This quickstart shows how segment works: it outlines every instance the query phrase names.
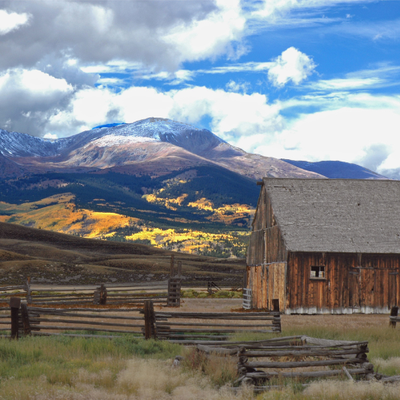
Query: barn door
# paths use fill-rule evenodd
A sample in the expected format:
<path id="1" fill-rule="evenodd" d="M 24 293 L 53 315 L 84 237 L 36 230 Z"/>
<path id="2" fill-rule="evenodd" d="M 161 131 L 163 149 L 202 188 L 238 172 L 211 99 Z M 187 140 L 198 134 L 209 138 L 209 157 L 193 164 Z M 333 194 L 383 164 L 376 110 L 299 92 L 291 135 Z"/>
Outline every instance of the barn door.
<path id="1" fill-rule="evenodd" d="M 361 296 L 360 294 L 361 302 L 360 306 L 369 307 L 375 307 L 375 295 L 374 291 L 375 281 L 375 270 L 368 268 L 364 268 L 360 270 L 361 277 L 360 281 L 361 285 L 360 290 L 361 288 Z"/>
<path id="2" fill-rule="evenodd" d="M 349 272 L 349 307 L 360 307 L 360 270 L 356 268 L 352 268 Z"/>

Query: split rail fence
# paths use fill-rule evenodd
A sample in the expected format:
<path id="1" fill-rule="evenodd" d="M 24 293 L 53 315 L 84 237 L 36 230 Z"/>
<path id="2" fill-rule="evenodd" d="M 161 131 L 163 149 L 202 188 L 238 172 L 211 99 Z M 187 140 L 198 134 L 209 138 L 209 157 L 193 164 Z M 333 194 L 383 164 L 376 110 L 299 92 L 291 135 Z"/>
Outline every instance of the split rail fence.
<path id="1" fill-rule="evenodd" d="M 236 356 L 238 360 L 238 372 L 239 376 L 238 383 L 255 384 L 255 390 L 263 391 L 276 386 L 277 382 L 282 382 L 282 379 L 290 379 L 294 378 L 298 381 L 306 382 L 315 379 L 339 376 L 346 376 L 352 380 L 353 376 L 366 377 L 373 373 L 373 365 L 367 361 L 368 342 L 342 341 L 312 338 L 305 336 L 297 336 L 293 337 L 284 337 L 255 342 L 239 343 L 230 342 L 217 345 L 204 345 L 198 344 L 197 349 L 208 354 L 215 354 Z"/>
<path id="2" fill-rule="evenodd" d="M 123 285 L 103 284 L 97 287 L 89 288 L 79 288 L 62 286 L 60 287 L 55 286 L 47 288 L 28 284 L 21 286 L 16 286 L 0 287 L 0 302 L 9 302 L 10 297 L 16 297 L 25 298 L 28 304 L 43 306 L 69 305 L 73 306 L 94 304 L 101 305 L 136 304 L 143 305 L 144 300 L 151 299 L 156 303 L 163 303 L 172 306 L 176 305 L 179 306 L 180 300 L 180 279 L 172 278 L 173 284 L 168 281 L 162 282 L 154 282 L 150 284 L 135 284 Z"/>
<path id="3" fill-rule="evenodd" d="M 127 333 L 137 335 L 142 335 L 147 339 L 151 338 L 186 344 L 209 343 L 221 343 L 221 340 L 227 340 L 232 333 L 244 331 L 263 332 L 280 332 L 280 314 L 272 315 L 268 313 L 185 313 L 162 311 L 154 311 L 154 305 L 152 300 L 145 300 L 143 309 L 137 308 L 55 308 L 39 307 L 27 304 L 18 297 L 12 297 L 10 301 L 10 308 L 0 308 L 0 316 L 1 330 L 11 332 L 11 338 L 17 338 L 24 335 L 60 335 L 85 336 Z"/>
<path id="4" fill-rule="evenodd" d="M 42 306 L 72 305 L 71 306 L 92 304 L 99 305 L 103 305 L 134 304 L 143 306 L 144 301 L 150 299 L 154 302 L 163 304 L 173 307 L 179 307 L 180 303 L 182 270 L 182 264 L 179 260 L 175 269 L 174 257 L 172 254 L 170 265 L 170 278 L 165 281 L 142 283 L 116 284 L 109 283 L 89 288 L 79 288 L 63 286 L 56 286 L 48 288 L 41 286 L 31 284 L 31 280 L 29 277 L 25 284 L 21 285 L 0 287 L 0 303 L 9 302 L 11 297 L 25 297 L 27 303 Z"/>
<path id="5" fill-rule="evenodd" d="M 216 312 L 212 313 L 198 312 L 179 312 L 157 311 L 151 314 L 152 323 L 154 327 L 152 331 L 154 338 L 171 341 L 175 343 L 190 344 L 204 343 L 204 341 L 219 341 L 229 339 L 230 335 L 237 332 L 279 333 L 281 330 L 281 321 L 279 313 L 260 312 L 258 313 L 241 313 L 237 312 L 221 313 Z"/>

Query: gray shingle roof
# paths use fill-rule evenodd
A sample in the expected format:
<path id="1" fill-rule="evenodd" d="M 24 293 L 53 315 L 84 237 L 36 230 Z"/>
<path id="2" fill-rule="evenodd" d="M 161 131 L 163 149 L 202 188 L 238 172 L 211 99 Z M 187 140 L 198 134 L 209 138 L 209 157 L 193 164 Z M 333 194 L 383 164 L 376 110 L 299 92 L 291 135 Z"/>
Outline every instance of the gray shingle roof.
<path id="1" fill-rule="evenodd" d="M 280 226 L 288 251 L 307 251 L 357 253 L 400 253 L 400 181 L 380 180 L 346 180 L 278 179 L 264 178 L 264 185 L 271 199 L 272 205 L 276 220 Z"/>

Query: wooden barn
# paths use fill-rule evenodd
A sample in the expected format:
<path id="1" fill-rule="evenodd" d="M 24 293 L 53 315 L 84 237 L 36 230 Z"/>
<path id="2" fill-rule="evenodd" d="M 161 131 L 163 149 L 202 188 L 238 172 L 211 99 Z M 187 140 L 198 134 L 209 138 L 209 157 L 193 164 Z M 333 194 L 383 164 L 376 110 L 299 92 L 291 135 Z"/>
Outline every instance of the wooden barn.
<path id="1" fill-rule="evenodd" d="M 287 179 L 264 178 L 260 183 L 261 191 L 253 224 L 247 259 L 247 288 L 251 289 L 251 309 L 276 309 L 278 303 L 280 311 L 288 313 L 389 313 L 391 306 L 399 306 L 400 294 L 399 274 L 400 270 L 400 181 L 371 180 Z"/>

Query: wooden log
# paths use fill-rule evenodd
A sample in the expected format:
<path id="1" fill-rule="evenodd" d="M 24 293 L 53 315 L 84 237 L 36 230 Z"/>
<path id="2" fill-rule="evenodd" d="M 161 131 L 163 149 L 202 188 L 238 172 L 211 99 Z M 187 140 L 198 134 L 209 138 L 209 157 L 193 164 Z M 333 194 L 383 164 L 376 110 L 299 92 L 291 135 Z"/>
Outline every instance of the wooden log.
<path id="1" fill-rule="evenodd" d="M 212 324 L 205 322 L 194 323 L 184 322 L 169 322 L 169 320 L 166 326 L 162 323 L 157 323 L 158 328 L 159 327 L 168 326 L 188 326 L 209 327 L 219 327 L 223 328 L 228 327 L 246 328 L 250 331 L 252 328 L 267 327 L 272 327 L 273 325 L 260 324 L 254 325 L 249 325 L 227 324 Z"/>
<path id="2" fill-rule="evenodd" d="M 169 331 L 176 333 L 186 333 L 184 332 L 193 333 L 197 332 L 200 333 L 211 333 L 209 334 L 216 333 L 226 333 L 245 332 L 249 332 L 249 330 L 247 329 L 174 329 Z M 271 330 L 251 330 L 251 332 L 258 333 L 272 333 L 275 331 Z M 162 327 L 158 330 L 162 331 Z"/>
<path id="3" fill-rule="evenodd" d="M 114 313 L 123 312 L 135 312 L 142 313 L 142 309 L 134 308 L 120 308 L 116 309 L 104 308 L 74 308 L 70 309 L 58 308 L 49 308 L 41 307 L 29 306 L 29 310 L 31 310 L 34 312 L 40 312 L 40 313 L 57 311 L 62 312 L 66 312 L 70 311 L 77 312 L 88 312 L 99 313 L 106 312 L 104 313 L 110 312 Z"/>
<path id="4" fill-rule="evenodd" d="M 203 343 L 210 339 L 211 335 L 163 335 L 159 333 L 158 334 L 158 338 L 161 339 L 166 339 L 170 340 L 175 339 L 186 343 L 189 340 L 206 339 L 208 340 L 203 340 L 199 343 Z M 229 339 L 229 336 L 225 336 L 221 335 L 219 336 L 212 336 L 213 340 L 225 341 Z"/>
<path id="5" fill-rule="evenodd" d="M 76 297 L 80 297 L 78 298 L 84 297 L 93 298 L 93 294 L 91 293 L 77 293 L 73 292 L 75 293 L 65 293 L 55 294 L 57 293 L 51 294 L 34 294 L 33 296 L 35 299 L 40 298 L 61 298 Z"/>
<path id="6" fill-rule="evenodd" d="M 47 325 L 37 325 L 31 324 L 31 329 L 37 328 L 41 330 L 61 330 L 65 331 L 74 330 L 85 331 L 106 332 L 128 333 L 131 333 L 132 331 L 122 330 L 105 329 L 88 327 L 76 327 L 68 326 L 51 325 L 53 326 Z M 138 331 L 133 331 L 137 333 L 141 332 L 141 330 L 136 330 Z"/>
<path id="7" fill-rule="evenodd" d="M 17 285 L 13 286 L 4 286 L 0 287 L 0 291 L 9 291 L 16 290 L 25 289 L 25 285 Z"/>
<path id="8" fill-rule="evenodd" d="M 121 320 L 136 320 L 143 321 L 143 317 L 116 316 L 110 315 L 99 315 L 81 314 L 66 312 L 64 313 L 44 313 L 41 315 L 50 315 L 66 317 L 88 318 L 97 319 L 101 318 L 102 319 L 110 320 L 114 319 Z M 29 314 L 33 316 L 33 314 L 29 312 Z"/>
<path id="9" fill-rule="evenodd" d="M 257 317 L 253 318 L 247 317 L 241 317 L 243 316 L 233 314 L 233 315 L 226 314 L 218 315 L 212 314 L 208 315 L 203 313 L 197 315 L 192 313 L 184 314 L 179 313 L 175 314 L 169 313 L 156 312 L 156 318 L 160 317 L 163 318 L 179 319 L 183 318 L 188 319 L 226 319 L 230 320 L 249 321 L 278 321 L 273 317 Z"/>
<path id="10" fill-rule="evenodd" d="M 301 368 L 319 366 L 323 366 L 340 365 L 345 363 L 348 364 L 358 364 L 367 362 L 364 358 L 350 358 L 352 359 L 341 360 L 343 359 L 327 360 L 310 361 L 288 362 L 248 362 L 243 365 L 247 368 Z"/>
<path id="11" fill-rule="evenodd" d="M 387 383 L 395 383 L 400 382 L 400 375 L 395 375 L 397 376 L 391 376 L 382 378 L 380 381 L 380 382 Z"/>
<path id="12" fill-rule="evenodd" d="M 362 354 L 366 352 L 360 349 L 348 350 L 331 350 L 311 349 L 305 350 L 301 349 L 299 350 L 275 351 L 247 351 L 242 354 L 248 357 L 291 357 L 314 356 L 323 356 L 327 357 L 347 355 Z"/>
<path id="13" fill-rule="evenodd" d="M 142 328 L 144 324 L 130 324 L 114 323 L 116 322 L 110 323 L 105 322 L 89 321 L 91 322 L 79 320 L 63 319 L 54 319 L 40 318 L 36 320 L 42 322 L 50 322 L 55 323 L 55 322 L 75 324 L 83 324 L 89 326 L 95 325 L 98 326 L 108 326 L 129 327 L 137 327 Z"/>
<path id="14" fill-rule="evenodd" d="M 90 338 L 96 338 L 109 339 L 120 338 L 124 336 L 116 335 L 111 335 L 113 336 L 107 335 L 100 335 L 80 334 L 69 334 L 59 333 L 39 332 L 33 332 L 31 333 L 35 336 L 62 336 L 69 337 Z"/>
<path id="15" fill-rule="evenodd" d="M 348 346 L 362 344 L 368 344 L 368 342 L 347 341 L 339 340 L 322 339 L 318 338 L 314 338 L 306 336 L 302 336 L 301 338 L 304 343 L 317 345 L 328 346 Z"/>
<path id="16" fill-rule="evenodd" d="M 282 377 L 283 378 L 319 378 L 335 376 L 340 375 L 344 373 L 341 369 L 337 370 L 318 371 L 302 372 L 286 372 L 288 373 L 274 372 L 276 371 L 266 373 L 262 371 L 253 372 L 249 372 L 244 376 L 257 379 Z M 371 373 L 371 367 L 365 367 L 363 368 L 348 369 L 348 372 L 352 375 L 366 375 Z M 373 371 L 373 365 L 372 368 Z"/>

